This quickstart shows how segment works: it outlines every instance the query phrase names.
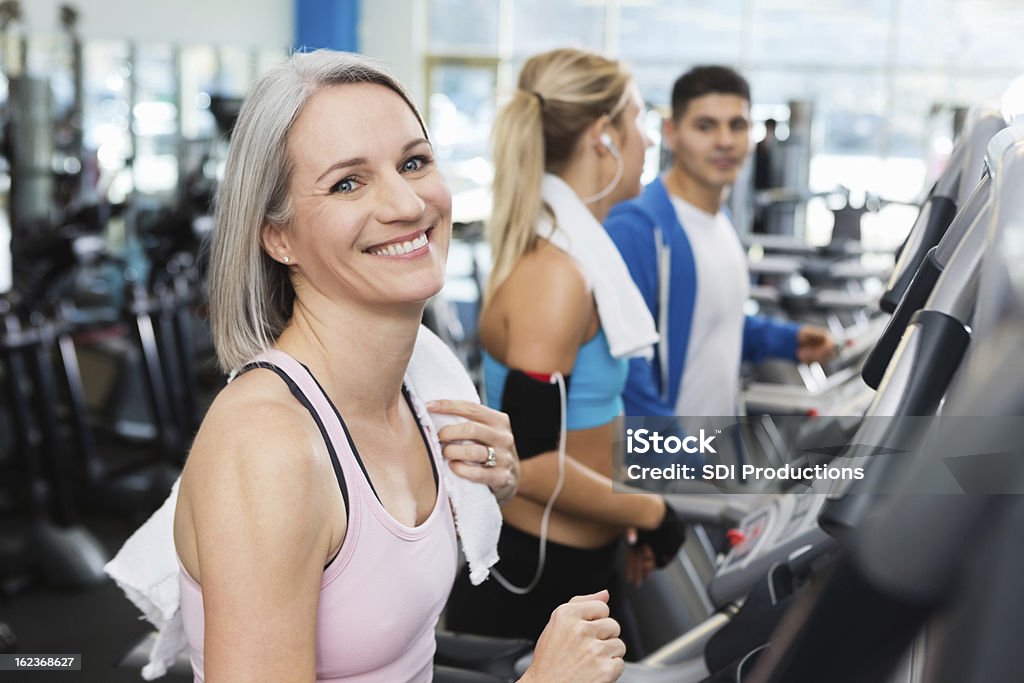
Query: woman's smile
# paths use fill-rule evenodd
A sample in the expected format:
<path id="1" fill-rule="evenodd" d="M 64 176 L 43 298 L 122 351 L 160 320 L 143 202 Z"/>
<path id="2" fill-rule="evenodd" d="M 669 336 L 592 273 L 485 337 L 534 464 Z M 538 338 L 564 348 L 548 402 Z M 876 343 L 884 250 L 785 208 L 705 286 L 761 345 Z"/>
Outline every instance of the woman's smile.
<path id="1" fill-rule="evenodd" d="M 402 236 L 392 240 L 374 245 L 364 250 L 364 252 L 372 255 L 390 258 L 412 259 L 429 253 L 429 237 L 433 230 L 433 226 L 425 230 Z"/>

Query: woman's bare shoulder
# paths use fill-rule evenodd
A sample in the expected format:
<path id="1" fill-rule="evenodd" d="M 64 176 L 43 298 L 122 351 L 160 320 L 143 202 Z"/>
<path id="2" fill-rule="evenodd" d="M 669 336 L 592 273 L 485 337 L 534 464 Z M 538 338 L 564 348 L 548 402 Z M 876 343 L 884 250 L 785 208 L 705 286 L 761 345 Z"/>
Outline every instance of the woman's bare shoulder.
<path id="1" fill-rule="evenodd" d="M 236 378 L 218 394 L 205 417 L 197 438 L 197 446 L 203 435 L 231 441 L 240 440 L 247 442 L 255 440 L 259 444 L 263 438 L 291 442 L 294 438 L 311 432 L 315 426 L 307 410 L 292 394 L 287 384 L 273 372 L 255 368 Z"/>
<path id="2" fill-rule="evenodd" d="M 513 314 L 527 311 L 530 318 L 546 313 L 564 320 L 568 314 L 570 325 L 587 316 L 592 299 L 587 280 L 578 263 L 569 255 L 543 239 L 538 239 L 535 247 L 524 254 L 516 264 L 506 281 L 501 285 L 499 292 L 506 301 L 506 308 Z"/>
<path id="3" fill-rule="evenodd" d="M 301 486 L 321 475 L 327 458 L 322 435 L 306 409 L 291 393 L 287 385 L 272 372 L 256 369 L 241 375 L 221 391 L 211 406 L 197 434 L 183 473 L 183 484 L 207 489 L 231 482 L 242 482 L 256 486 L 268 486 L 275 489 L 284 485 Z"/>
<path id="4" fill-rule="evenodd" d="M 175 537 L 181 559 L 190 573 L 198 571 L 197 556 L 205 556 L 202 578 L 206 580 L 222 557 L 234 558 L 259 557 L 262 553 L 289 550 L 297 562 L 304 557 L 315 565 L 325 558 L 338 532 L 335 522 L 345 523 L 332 514 L 337 487 L 321 433 L 303 406 L 293 397 L 284 382 L 268 371 L 254 370 L 236 379 L 219 394 L 203 421 L 183 471 L 175 521 Z M 214 572 L 215 576 L 231 575 L 230 564 Z"/>
<path id="5" fill-rule="evenodd" d="M 589 296 L 587 279 L 577 261 L 570 255 L 544 238 L 537 238 L 535 246 L 524 254 L 513 273 L 519 272 L 525 281 L 535 282 L 540 278 L 540 284 L 545 285 L 556 283 L 580 295 Z"/>
<path id="6" fill-rule="evenodd" d="M 596 316 L 592 295 L 580 267 L 573 258 L 541 238 L 535 247 L 522 257 L 499 292 L 505 326 L 504 361 L 513 367 L 549 372 L 553 371 L 570 372 L 578 349 L 590 332 Z"/>

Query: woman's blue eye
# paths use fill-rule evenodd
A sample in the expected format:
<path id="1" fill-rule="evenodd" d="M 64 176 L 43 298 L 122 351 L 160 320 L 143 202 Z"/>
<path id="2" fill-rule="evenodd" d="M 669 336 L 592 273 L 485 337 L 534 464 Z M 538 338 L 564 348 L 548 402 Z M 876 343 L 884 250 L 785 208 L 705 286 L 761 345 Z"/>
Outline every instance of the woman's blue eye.
<path id="1" fill-rule="evenodd" d="M 354 180 L 349 177 L 338 182 L 332 189 L 333 191 L 343 193 L 350 193 L 356 189 Z"/>
<path id="2" fill-rule="evenodd" d="M 411 158 L 404 162 L 402 170 L 406 172 L 413 172 L 421 169 L 426 163 L 426 159 L 421 156 L 417 156 Z"/>

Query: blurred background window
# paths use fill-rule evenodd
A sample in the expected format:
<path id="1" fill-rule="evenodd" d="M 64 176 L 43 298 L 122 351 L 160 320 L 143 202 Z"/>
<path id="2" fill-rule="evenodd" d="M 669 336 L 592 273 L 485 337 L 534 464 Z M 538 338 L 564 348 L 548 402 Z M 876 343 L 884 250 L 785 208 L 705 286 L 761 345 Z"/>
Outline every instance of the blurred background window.
<path id="1" fill-rule="evenodd" d="M 1024 68 L 1024 52 L 1017 49 L 1024 24 L 1024 5 L 1016 0 L 823 0 L 813 3 L 796 0 L 430 0 L 427 61 L 430 123 L 443 151 L 443 161 L 456 186 L 467 191 L 490 182 L 488 133 L 496 109 L 514 86 L 518 69 L 529 55 L 571 44 L 625 60 L 649 105 L 666 115 L 672 83 L 682 72 L 697 64 L 720 63 L 738 68 L 751 82 L 755 140 L 764 135 L 763 119 L 777 118 L 781 140 L 786 138 L 790 107 L 795 101 L 810 108 L 809 159 L 805 190 L 824 193 L 841 184 L 860 200 L 870 192 L 901 201 L 915 201 L 942 167 L 964 107 L 996 99 Z M 827 239 L 831 218 L 822 200 L 808 205 L 808 239 Z M 907 227 L 907 207 L 891 204 L 865 222 Z M 465 213 L 486 215 L 486 201 L 475 194 Z M 649 118 L 649 135 L 660 141 L 657 116 Z M 657 170 L 657 152 L 644 175 L 649 180 Z M 493 83 L 498 94 L 486 94 Z M 898 241 L 902 233 L 882 240 Z"/>

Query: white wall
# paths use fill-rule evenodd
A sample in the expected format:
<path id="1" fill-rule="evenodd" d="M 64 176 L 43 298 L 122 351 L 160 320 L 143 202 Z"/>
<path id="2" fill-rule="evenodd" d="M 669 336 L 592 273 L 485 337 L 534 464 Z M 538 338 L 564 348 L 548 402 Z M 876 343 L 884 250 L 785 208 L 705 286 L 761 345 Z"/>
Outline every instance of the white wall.
<path id="1" fill-rule="evenodd" d="M 205 44 L 284 48 L 291 44 L 294 31 L 294 0 L 66 0 L 79 10 L 79 32 L 85 39 L 115 39 L 142 42 L 167 42 L 181 44 Z M 21 0 L 28 35 L 59 33 L 58 9 L 64 0 Z"/>
<path id="2" fill-rule="evenodd" d="M 359 43 L 361 53 L 381 60 L 387 64 L 398 78 L 410 91 L 422 110 L 426 111 L 426 74 L 424 60 L 427 37 L 427 0 L 362 0 L 360 7 Z"/>

